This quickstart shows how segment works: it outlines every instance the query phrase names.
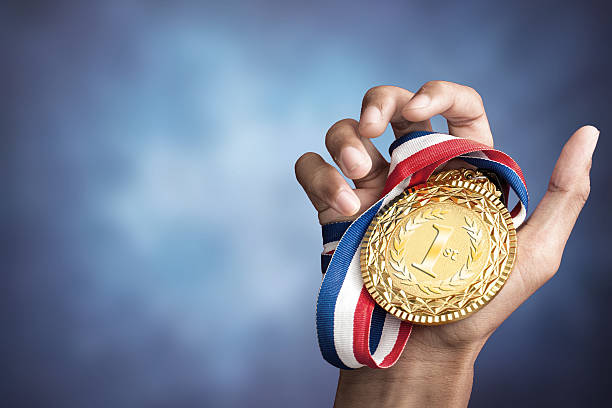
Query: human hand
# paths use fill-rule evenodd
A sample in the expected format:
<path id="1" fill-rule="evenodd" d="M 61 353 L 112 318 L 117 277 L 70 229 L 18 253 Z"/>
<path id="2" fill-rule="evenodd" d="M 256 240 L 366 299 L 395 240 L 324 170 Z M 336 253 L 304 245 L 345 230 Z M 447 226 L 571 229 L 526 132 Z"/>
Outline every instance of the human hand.
<path id="1" fill-rule="evenodd" d="M 467 319 L 439 326 L 414 326 L 410 339 L 401 358 L 394 367 L 384 370 L 361 369 L 341 372 L 337 404 L 351 403 L 353 407 L 368 403 L 368 396 L 377 395 L 376 389 L 399 402 L 405 397 L 427 397 L 429 402 L 440 396 L 426 394 L 427 389 L 449 389 L 448 385 L 435 383 L 441 381 L 464 385 L 437 402 L 445 406 L 465 405 L 469 396 L 474 359 L 490 335 L 517 307 L 553 276 L 558 269 L 565 244 L 589 192 L 589 174 L 591 159 L 599 132 L 593 126 L 585 126 L 575 132 L 564 147 L 553 172 L 547 192 L 532 215 L 518 231 L 518 254 L 513 270 L 502 290 L 487 306 Z M 353 180 L 356 189 L 351 188 L 339 172 L 315 153 L 306 153 L 296 162 L 296 175 L 319 214 L 321 224 L 355 218 L 379 198 L 386 180 L 389 164 L 373 145 L 370 139 L 381 135 L 390 122 L 396 137 L 418 130 L 431 130 L 430 118 L 440 113 L 447 119 L 450 134 L 493 146 L 493 140 L 481 97 L 472 88 L 448 82 L 434 81 L 425 84 L 416 94 L 401 88 L 386 86 L 371 88 L 364 97 L 360 120 L 345 119 L 334 124 L 327 133 L 325 145 L 345 176 Z M 390 392 L 390 384 L 401 385 L 396 393 Z M 363 395 L 364 388 L 350 385 L 368 384 L 367 393 Z M 419 390 L 419 395 L 409 390 Z"/>

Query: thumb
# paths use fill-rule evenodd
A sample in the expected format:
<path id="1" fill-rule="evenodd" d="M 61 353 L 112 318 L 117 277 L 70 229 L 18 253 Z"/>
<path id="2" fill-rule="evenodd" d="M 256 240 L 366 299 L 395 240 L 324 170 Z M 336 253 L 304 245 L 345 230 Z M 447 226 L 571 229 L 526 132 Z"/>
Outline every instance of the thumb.
<path id="1" fill-rule="evenodd" d="M 547 191 L 534 212 L 523 227 L 519 231 L 519 256 L 526 255 L 533 263 L 537 262 L 533 271 L 530 272 L 534 278 L 534 290 L 553 276 L 559 266 L 563 250 L 579 214 L 587 200 L 590 190 L 590 172 L 592 156 L 600 133 L 598 129 L 592 126 L 583 126 L 574 133 L 564 146 L 552 174 Z"/>

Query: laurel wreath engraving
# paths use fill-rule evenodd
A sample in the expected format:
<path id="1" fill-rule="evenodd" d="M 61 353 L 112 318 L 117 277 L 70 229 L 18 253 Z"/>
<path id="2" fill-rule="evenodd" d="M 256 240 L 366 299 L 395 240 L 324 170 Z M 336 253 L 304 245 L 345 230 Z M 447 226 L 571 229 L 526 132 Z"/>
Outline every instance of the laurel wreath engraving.
<path id="1" fill-rule="evenodd" d="M 462 179 L 445 180 L 408 192 L 385 210 L 369 231 L 361 255 L 362 274 L 368 291 L 382 308 L 400 319 L 437 324 L 444 321 L 460 319 L 470 314 L 489 300 L 483 294 L 493 297 L 508 278 L 516 254 L 516 237 L 509 214 L 496 195 L 484 194 L 483 186 L 472 179 L 467 182 Z M 427 279 L 411 267 L 408 258 L 412 258 L 412 249 L 409 245 L 403 254 L 401 242 L 394 242 L 401 231 L 402 239 L 415 240 L 419 225 L 423 227 L 426 221 L 444 223 L 449 220 L 451 209 L 443 205 L 449 214 L 425 212 L 438 206 L 426 204 L 443 201 L 455 204 L 466 209 L 467 219 L 460 218 L 460 225 L 456 226 L 455 233 L 467 234 L 461 257 L 454 271 L 455 279 L 451 277 L 442 283 L 437 278 Z M 428 285 L 433 285 L 440 293 L 435 295 Z M 450 280 L 457 286 L 451 291 Z M 408 264 L 406 269 L 400 267 L 404 263 Z M 413 216 L 413 221 L 403 218 Z"/>
<path id="2" fill-rule="evenodd" d="M 396 272 L 392 273 L 405 284 L 410 285 L 414 285 L 419 288 L 422 292 L 429 295 L 456 290 L 456 287 L 461 286 L 470 278 L 474 275 L 474 272 L 470 269 L 471 265 L 481 257 L 482 251 L 479 249 L 482 238 L 482 231 L 473 220 L 465 215 L 465 225 L 461 227 L 465 229 L 470 239 L 470 251 L 464 264 L 457 272 L 445 280 L 430 283 L 424 282 L 418 282 L 415 276 L 402 261 L 404 258 L 406 248 L 400 244 L 406 237 L 417 229 L 422 224 L 428 221 L 439 220 L 443 220 L 447 211 L 438 208 L 436 209 L 430 209 L 409 219 L 400 229 L 392 244 L 390 252 L 390 264 Z M 398 294 L 403 298 L 407 298 L 406 293 L 400 289 Z M 392 291 L 392 280 L 388 276 L 388 288 Z M 389 297 L 388 301 L 390 301 L 390 294 L 385 292 L 385 298 Z"/>

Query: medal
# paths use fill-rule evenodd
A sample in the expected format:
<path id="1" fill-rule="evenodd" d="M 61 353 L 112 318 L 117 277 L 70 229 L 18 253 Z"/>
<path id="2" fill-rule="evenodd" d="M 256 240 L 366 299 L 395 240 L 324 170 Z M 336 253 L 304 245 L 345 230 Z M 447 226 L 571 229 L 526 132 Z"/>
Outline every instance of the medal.
<path id="1" fill-rule="evenodd" d="M 505 282 L 512 268 L 516 251 L 516 232 L 509 213 L 500 199 L 501 193 L 481 172 L 461 169 L 446 171 L 433 175 L 426 184 L 408 189 L 380 210 L 369 226 L 362 241 L 361 252 L 361 269 L 365 287 L 379 306 L 399 319 L 426 325 L 438 325 L 462 319 L 477 311 L 495 296 Z"/>
<path id="2" fill-rule="evenodd" d="M 324 248 L 321 258 L 323 277 L 317 301 L 316 318 L 318 343 L 324 359 L 336 367 L 347 369 L 363 367 L 384 368 L 392 366 L 399 358 L 409 338 L 413 324 L 436 325 L 468 318 L 483 307 L 500 291 L 510 272 L 516 255 L 516 229 L 524 221 L 527 212 L 528 196 L 524 177 L 517 163 L 504 153 L 468 139 L 419 130 L 396 139 L 390 147 L 391 160 L 388 177 L 380 199 L 353 221 L 322 225 Z M 436 169 L 453 158 L 458 158 L 479 170 L 451 170 L 433 174 Z M 509 188 L 515 192 L 519 200 L 511 211 L 507 211 Z"/>

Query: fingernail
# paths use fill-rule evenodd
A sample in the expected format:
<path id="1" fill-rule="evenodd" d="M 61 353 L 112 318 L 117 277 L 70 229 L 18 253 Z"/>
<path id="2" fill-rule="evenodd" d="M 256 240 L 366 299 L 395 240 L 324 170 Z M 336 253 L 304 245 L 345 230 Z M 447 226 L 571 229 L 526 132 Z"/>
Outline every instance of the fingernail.
<path id="1" fill-rule="evenodd" d="M 340 212 L 347 215 L 352 215 L 356 213 L 360 208 L 360 204 L 358 199 L 353 193 L 343 190 L 336 196 L 336 205 Z"/>
<path id="2" fill-rule="evenodd" d="M 406 108 L 409 109 L 419 109 L 427 107 L 430 103 L 431 101 L 430 97 L 426 94 L 417 94 L 406 104 Z"/>
<path id="3" fill-rule="evenodd" d="M 591 139 L 591 150 L 595 151 L 594 150 L 597 144 L 599 138 L 600 132 L 600 130 L 594 126 L 592 125 L 587 125 L 586 127 L 590 128 L 591 132 L 592 132 L 593 136 Z"/>
<path id="4" fill-rule="evenodd" d="M 361 116 L 361 122 L 367 124 L 374 123 L 379 122 L 382 116 L 381 112 L 377 107 L 373 106 L 368 106 L 363 112 Z"/>
<path id="5" fill-rule="evenodd" d="M 365 155 L 361 151 L 354 147 L 349 146 L 342 149 L 340 156 L 340 160 L 345 170 L 351 173 L 360 168 L 365 163 L 366 159 Z"/>
<path id="6" fill-rule="evenodd" d="M 598 130 L 596 127 L 597 130 L 594 143 L 595 147 L 597 145 L 600 134 L 599 128 Z"/>

